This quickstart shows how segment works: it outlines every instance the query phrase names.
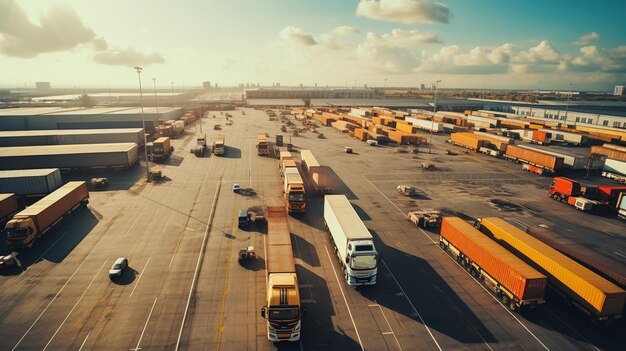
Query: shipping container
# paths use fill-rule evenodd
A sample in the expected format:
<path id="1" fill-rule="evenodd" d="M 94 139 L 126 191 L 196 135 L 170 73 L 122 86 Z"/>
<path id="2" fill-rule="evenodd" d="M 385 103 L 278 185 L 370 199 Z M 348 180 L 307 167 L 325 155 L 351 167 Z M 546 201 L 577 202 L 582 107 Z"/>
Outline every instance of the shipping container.
<path id="1" fill-rule="evenodd" d="M 474 132 L 473 134 L 475 138 L 480 139 L 485 141 L 486 147 L 490 146 L 501 152 L 505 151 L 508 145 L 513 143 L 513 140 L 509 138 L 495 135 L 483 132 Z"/>
<path id="2" fill-rule="evenodd" d="M 626 152 L 622 152 L 622 151 L 610 148 L 607 148 L 603 146 L 592 146 L 590 150 L 590 155 L 592 154 L 603 155 L 607 157 L 608 158 L 617 160 L 622 161 L 626 161 Z"/>
<path id="3" fill-rule="evenodd" d="M 138 159 L 138 146 L 134 143 L 114 143 L 110 144 L 86 144 L 64 145 L 29 146 L 0 148 L 0 169 L 54 168 L 67 169 L 82 169 L 108 167 L 114 167 L 125 168 L 134 165 Z"/>
<path id="4" fill-rule="evenodd" d="M 567 238 L 563 235 L 549 229 L 541 227 L 533 227 L 526 230 L 528 234 L 566 255 L 617 285 L 622 289 L 626 289 L 626 266 L 592 250 L 587 247 Z"/>
<path id="5" fill-rule="evenodd" d="M 406 116 L 405 121 L 410 123 L 414 126 L 418 127 L 420 129 L 434 132 L 438 133 L 444 131 L 443 123 L 430 121 L 428 120 L 419 119 L 411 117 L 407 117 Z"/>
<path id="6" fill-rule="evenodd" d="M 579 124 L 576 124 L 576 130 L 586 132 L 593 135 L 602 135 L 609 136 L 618 142 L 622 142 L 626 141 L 626 131 L 616 128 L 596 126 L 592 126 Z"/>
<path id="7" fill-rule="evenodd" d="M 6 220 L 10 219 L 14 214 L 18 212 L 19 208 L 18 199 L 16 194 L 8 193 L 0 193 L 0 226 L 4 224 Z"/>
<path id="8" fill-rule="evenodd" d="M 626 161 L 621 161 L 607 158 L 604 163 L 603 170 L 608 172 L 617 173 L 615 174 L 626 176 Z"/>
<path id="9" fill-rule="evenodd" d="M 473 133 L 465 132 L 458 133 L 451 133 L 451 137 L 450 142 L 456 145 L 471 149 L 472 150 L 477 151 L 484 146 L 485 142 L 475 137 L 474 137 Z"/>
<path id="10" fill-rule="evenodd" d="M 504 157 L 544 168 L 553 172 L 556 172 L 562 169 L 563 165 L 563 158 L 532 150 L 523 148 L 515 145 L 509 145 L 506 150 Z"/>
<path id="11" fill-rule="evenodd" d="M 534 143 L 542 145 L 546 145 L 551 143 L 552 138 L 552 134 L 548 132 L 540 130 L 536 130 L 534 129 L 533 128 L 532 133 L 530 140 L 531 143 Z"/>
<path id="12" fill-rule="evenodd" d="M 626 152 L 626 147 L 612 144 L 608 143 L 604 143 L 606 144 L 601 145 L 605 148 L 616 150 L 623 152 Z"/>
<path id="13" fill-rule="evenodd" d="M 550 133 L 552 142 L 559 142 L 572 144 L 577 145 L 585 145 L 588 141 L 586 136 L 582 134 L 577 133 L 573 133 L 552 129 L 540 129 L 541 132 Z"/>
<path id="14" fill-rule="evenodd" d="M 57 168 L 50 168 L 46 169 L 29 169 L 7 170 L 0 171 L 0 193 L 14 193 L 19 196 L 38 196 L 46 195 L 61 187 L 62 183 L 61 171 Z"/>
<path id="15" fill-rule="evenodd" d="M 443 217 L 440 230 L 440 243 L 443 249 L 452 254 L 462 266 L 471 272 L 473 276 L 491 285 L 492 291 L 497 292 L 500 284 L 507 292 L 501 291 L 499 297 L 511 310 L 517 310 L 521 307 L 537 305 L 544 303 L 544 292 L 546 284 L 546 276 L 542 274 L 489 238 L 465 221 L 457 217 Z"/>
<path id="16" fill-rule="evenodd" d="M 354 137 L 362 141 L 366 141 L 368 138 L 368 133 L 366 129 L 360 128 L 356 128 L 354 131 Z"/>
<path id="17" fill-rule="evenodd" d="M 65 130 L 31 130 L 9 131 L 0 131 L 0 147 L 19 146 L 54 145 L 82 144 L 117 143 L 126 142 L 135 143 L 141 146 L 144 144 L 144 131 L 140 128 L 118 128 L 116 129 L 87 129 Z"/>
<path id="18" fill-rule="evenodd" d="M 605 279 L 537 239 L 500 218 L 491 217 L 480 219 L 480 229 L 516 252 L 548 277 L 548 283 L 558 291 L 564 294 L 586 312 L 593 314 L 593 320 L 602 321 L 621 318 L 626 298 L 626 292 L 614 284 Z"/>
<path id="19" fill-rule="evenodd" d="M 517 147 L 535 151 L 546 154 L 554 156 L 563 158 L 563 168 L 566 168 L 576 170 L 582 170 L 586 168 L 588 161 L 588 156 L 576 155 L 571 153 L 557 152 L 550 149 L 525 145 L 517 145 Z"/>

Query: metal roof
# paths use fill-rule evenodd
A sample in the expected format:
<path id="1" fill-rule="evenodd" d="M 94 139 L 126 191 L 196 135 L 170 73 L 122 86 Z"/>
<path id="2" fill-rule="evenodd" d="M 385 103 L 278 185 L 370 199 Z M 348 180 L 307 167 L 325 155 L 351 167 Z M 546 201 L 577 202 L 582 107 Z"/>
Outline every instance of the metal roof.
<path id="1" fill-rule="evenodd" d="M 97 153 L 122 152 L 127 152 L 138 146 L 134 143 L 104 143 L 102 144 L 83 144 L 61 145 L 30 146 L 8 147 L 4 147 L 0 148 L 0 157 L 34 156 L 70 154 Z"/>
<path id="2" fill-rule="evenodd" d="M 29 177 L 46 176 L 52 173 L 60 171 L 58 168 L 45 168 L 43 169 L 30 169 L 8 170 L 0 170 L 0 178 L 14 178 Z"/>
<path id="3" fill-rule="evenodd" d="M 141 128 L 116 128 L 112 129 L 79 129 L 57 130 L 27 130 L 5 131 L 0 131 L 0 138 L 5 137 L 37 136 L 58 135 L 75 135 L 98 134 L 121 134 L 128 133 L 135 134 L 140 133 L 144 130 Z"/>

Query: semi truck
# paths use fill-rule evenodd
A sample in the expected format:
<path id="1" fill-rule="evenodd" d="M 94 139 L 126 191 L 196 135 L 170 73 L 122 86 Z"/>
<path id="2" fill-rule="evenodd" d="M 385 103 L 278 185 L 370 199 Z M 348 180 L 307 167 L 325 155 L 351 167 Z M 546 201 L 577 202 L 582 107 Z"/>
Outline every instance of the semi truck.
<path id="1" fill-rule="evenodd" d="M 194 154 L 197 157 L 201 157 L 203 156 L 207 146 L 206 141 L 206 135 L 207 134 L 203 133 L 202 134 L 198 134 L 196 137 L 196 144 L 195 146 L 191 148 L 190 152 Z"/>
<path id="2" fill-rule="evenodd" d="M 301 332 L 301 320 L 303 312 L 301 305 L 299 288 L 287 219 L 285 208 L 281 206 L 276 206 L 267 208 L 268 218 L 268 228 L 266 252 L 267 284 L 267 296 L 266 305 L 261 308 L 261 316 L 266 319 L 268 340 L 273 342 L 284 341 L 299 341 Z"/>
<path id="3" fill-rule="evenodd" d="M 256 148 L 257 146 L 257 152 L 259 156 L 269 155 L 269 144 L 267 138 L 267 137 L 264 133 L 262 134 L 258 134 L 257 139 Z"/>
<path id="4" fill-rule="evenodd" d="M 32 205 L 16 214 L 5 226 L 3 233 L 6 237 L 7 246 L 11 250 L 18 249 L 31 248 L 37 241 L 48 233 L 52 229 L 59 225 L 65 217 L 81 206 L 86 206 L 89 198 L 86 182 L 82 181 L 71 181 L 61 187 Z"/>
<path id="5" fill-rule="evenodd" d="M 168 137 L 160 137 L 154 141 L 152 146 L 152 150 L 149 156 L 150 160 L 157 161 L 163 161 L 170 157 L 174 150 L 174 148 L 171 144 L 171 139 Z"/>
<path id="6" fill-rule="evenodd" d="M 301 150 L 301 154 L 302 166 L 306 171 L 310 180 L 311 186 L 316 193 L 320 194 L 324 194 L 330 192 L 330 188 L 327 175 L 323 168 L 316 159 L 312 152 L 309 150 Z"/>
<path id="7" fill-rule="evenodd" d="M 225 138 L 224 134 L 218 134 L 218 135 L 214 141 L 213 144 L 212 150 L 214 154 L 219 156 L 224 154 L 225 150 Z"/>
<path id="8" fill-rule="evenodd" d="M 6 194 L 0 194 L 0 225 L 2 225 L 8 220 L 15 214 L 19 211 L 19 206 L 16 194 L 10 193 Z"/>
<path id="9" fill-rule="evenodd" d="M 380 256 L 376 250 L 372 235 L 363 223 L 345 195 L 325 195 L 324 200 L 324 222 L 329 232 L 343 272 L 344 277 L 349 285 L 372 285 L 376 284 L 377 276 L 377 268 L 380 260 Z"/>
<path id="10" fill-rule="evenodd" d="M 546 276 L 539 272 L 476 229 L 469 223 L 458 217 L 444 217 L 441 224 L 439 242 L 440 247 L 452 257 L 476 279 L 496 295 L 503 304 L 511 310 L 518 311 L 538 307 L 545 303 Z"/>
<path id="11" fill-rule="evenodd" d="M 622 289 L 546 244 L 500 218 L 490 217 L 476 220 L 475 226 L 484 233 L 493 238 L 536 269 L 547 276 L 547 286 L 568 302 L 592 321 L 601 324 L 609 324 L 623 317 L 622 313 L 626 298 L 626 292 Z"/>
<path id="12" fill-rule="evenodd" d="M 287 167 L 284 169 L 283 186 L 284 197 L 287 201 L 287 208 L 289 213 L 296 213 L 301 214 L 305 213 L 306 202 L 304 183 L 297 167 Z"/>
<path id="13" fill-rule="evenodd" d="M 567 203 L 582 211 L 605 211 L 618 212 L 620 205 L 618 201 L 621 193 L 626 193 L 626 186 L 610 186 L 586 187 L 574 180 L 564 177 L 555 177 L 552 182 L 549 189 L 549 196 L 558 201 Z"/>

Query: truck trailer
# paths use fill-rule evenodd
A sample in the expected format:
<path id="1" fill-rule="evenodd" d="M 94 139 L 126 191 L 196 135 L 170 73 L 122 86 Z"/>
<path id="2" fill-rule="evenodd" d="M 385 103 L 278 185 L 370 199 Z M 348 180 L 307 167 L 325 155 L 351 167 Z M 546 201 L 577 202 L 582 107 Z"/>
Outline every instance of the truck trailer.
<path id="1" fill-rule="evenodd" d="M 267 284 L 267 296 L 266 305 L 261 308 L 261 316 L 266 319 L 268 340 L 273 342 L 286 341 L 296 341 L 300 340 L 302 310 L 298 282 L 292 248 L 290 233 L 288 227 L 288 217 L 284 207 L 280 206 L 268 207 L 268 228 L 266 252 Z"/>
<path id="2" fill-rule="evenodd" d="M 5 222 L 12 218 L 19 210 L 19 206 L 17 196 L 11 193 L 0 193 L 0 226 L 5 224 Z"/>
<path id="3" fill-rule="evenodd" d="M 450 255 L 477 280 L 487 287 L 494 293 L 505 306 L 514 311 L 518 311 L 537 307 L 545 303 L 544 295 L 547 277 L 542 274 L 489 238 L 465 221 L 457 217 L 443 217 L 441 225 L 439 243 L 442 249 Z"/>
<path id="4" fill-rule="evenodd" d="M 344 195 L 325 195 L 324 204 L 324 221 L 326 226 L 330 233 L 331 239 L 339 259 L 340 264 L 344 273 L 344 277 L 349 285 L 372 285 L 376 283 L 377 277 L 377 268 L 380 257 L 376 250 L 371 233 L 369 232 L 348 200 Z"/>
<path id="5" fill-rule="evenodd" d="M 301 150 L 301 154 L 302 166 L 306 171 L 312 187 L 315 192 L 319 194 L 324 194 L 330 192 L 330 188 L 328 180 L 328 176 L 313 154 L 310 150 Z"/>
<path id="6" fill-rule="evenodd" d="M 623 184 L 626 184 L 626 161 L 623 161 L 607 158 L 604 163 L 602 170 L 602 176 L 611 179 Z"/>
<path id="7" fill-rule="evenodd" d="M 31 248 L 37 241 L 62 222 L 65 217 L 78 208 L 87 204 L 89 197 L 86 182 L 82 181 L 73 181 L 67 183 L 31 206 L 17 213 L 5 226 L 3 233 L 6 237 L 7 246 L 11 250 L 18 249 Z"/>
<path id="8" fill-rule="evenodd" d="M 522 148 L 515 145 L 508 145 L 504 154 L 504 158 L 518 162 L 526 163 L 535 166 L 539 167 L 548 172 L 553 173 L 559 172 L 563 167 L 564 160 L 563 157 L 559 157 L 534 150 Z"/>
<path id="9" fill-rule="evenodd" d="M 21 169 L 0 171 L 0 193 L 14 193 L 18 196 L 32 197 L 45 196 L 63 185 L 62 182 L 61 171 L 57 168 L 48 168 L 44 169 Z"/>
<path id="10" fill-rule="evenodd" d="M 220 156 L 224 154 L 225 150 L 225 138 L 224 134 L 218 134 L 218 135 L 214 141 L 213 144 L 212 150 L 215 155 Z"/>
<path id="11" fill-rule="evenodd" d="M 551 247 L 500 218 L 491 217 L 476 220 L 476 227 L 508 248 L 532 266 L 547 276 L 548 286 L 573 306 L 593 321 L 602 324 L 608 324 L 623 317 L 622 313 L 626 298 L 626 291 L 588 269 Z"/>
<path id="12" fill-rule="evenodd" d="M 0 147 L 19 146 L 54 145 L 83 144 L 114 143 L 135 143 L 141 146 L 144 144 L 144 130 L 141 128 L 117 128 L 113 129 L 70 129 L 48 130 L 30 130 L 8 131 L 0 131 Z"/>

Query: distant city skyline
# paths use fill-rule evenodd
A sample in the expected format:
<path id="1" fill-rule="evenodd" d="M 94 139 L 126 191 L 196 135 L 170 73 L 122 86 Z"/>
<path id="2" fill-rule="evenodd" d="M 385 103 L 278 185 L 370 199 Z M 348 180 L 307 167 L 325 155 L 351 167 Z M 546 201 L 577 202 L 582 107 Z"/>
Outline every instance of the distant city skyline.
<path id="1" fill-rule="evenodd" d="M 612 91 L 615 86 L 626 84 L 626 20 L 626 2 L 614 0 L 598 2 L 557 0 L 548 2 L 536 0 L 509 3 L 492 0 L 430 0 L 262 1 L 191 0 L 180 3 L 164 1 L 93 1 L 0 0 L 0 87 L 35 87 L 35 82 L 50 82 L 53 88 L 133 87 L 138 82 L 133 66 L 143 66 L 142 78 L 147 83 L 155 77 L 157 87 L 201 86 L 205 80 L 223 87 L 251 83 L 269 86 L 279 81 L 282 86 L 385 86 L 429 86 L 441 79 L 440 88 L 466 88 L 540 90 Z"/>

